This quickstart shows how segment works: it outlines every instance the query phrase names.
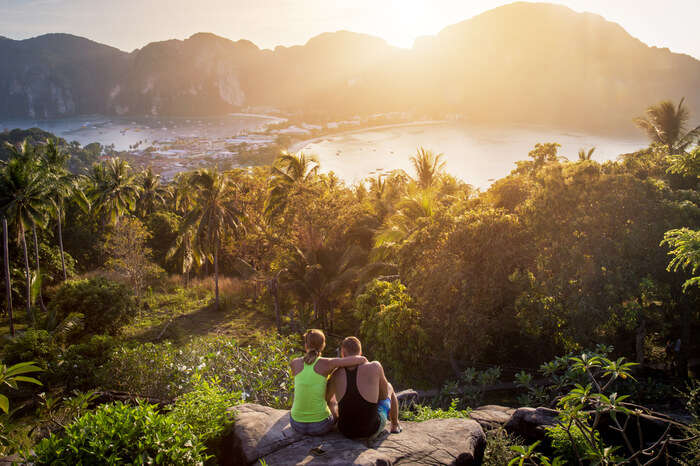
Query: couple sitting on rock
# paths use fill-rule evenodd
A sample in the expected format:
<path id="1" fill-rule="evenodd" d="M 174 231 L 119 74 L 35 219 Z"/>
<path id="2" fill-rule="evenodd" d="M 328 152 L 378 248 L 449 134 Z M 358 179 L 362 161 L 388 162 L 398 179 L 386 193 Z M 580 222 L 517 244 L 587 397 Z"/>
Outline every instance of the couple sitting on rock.
<path id="1" fill-rule="evenodd" d="M 313 329 L 306 332 L 304 338 L 306 353 L 304 357 L 292 360 L 290 364 L 294 378 L 294 398 L 291 413 L 291 426 L 299 433 L 310 435 L 323 435 L 331 431 L 337 422 L 338 430 L 345 436 L 351 438 L 375 438 L 384 431 L 388 419 L 390 421 L 392 434 L 401 432 L 398 418 L 399 412 L 398 402 L 392 386 L 386 379 L 383 368 L 378 361 L 370 362 L 363 356 L 360 341 L 354 337 L 348 337 L 343 340 L 341 347 L 341 358 L 324 358 L 320 356 L 325 346 L 325 336 L 322 331 Z"/>

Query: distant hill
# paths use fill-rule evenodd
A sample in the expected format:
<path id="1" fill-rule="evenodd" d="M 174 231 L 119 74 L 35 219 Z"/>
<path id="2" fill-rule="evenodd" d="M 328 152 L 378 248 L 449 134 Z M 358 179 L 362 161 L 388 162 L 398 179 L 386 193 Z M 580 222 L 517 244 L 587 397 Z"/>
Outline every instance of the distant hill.
<path id="1" fill-rule="evenodd" d="M 207 33 L 194 34 L 190 39 L 155 42 L 129 54 L 85 39 L 63 34 L 52 34 L 22 41 L 0 40 L 0 117 L 52 117 L 87 113 L 185 115 L 225 113 L 244 107 L 263 105 L 297 111 L 311 111 L 337 115 L 411 109 L 435 114 L 458 113 L 476 122 L 493 123 L 521 122 L 608 131 L 631 131 L 631 118 L 641 113 L 646 105 L 664 99 L 685 97 L 695 115 L 700 116 L 700 62 L 692 57 L 645 45 L 616 24 L 594 14 L 577 13 L 563 6 L 541 3 L 513 3 L 448 27 L 435 36 L 419 38 L 411 51 L 392 47 L 379 38 L 344 31 L 322 34 L 299 46 L 262 50 L 249 41 L 232 41 Z"/>

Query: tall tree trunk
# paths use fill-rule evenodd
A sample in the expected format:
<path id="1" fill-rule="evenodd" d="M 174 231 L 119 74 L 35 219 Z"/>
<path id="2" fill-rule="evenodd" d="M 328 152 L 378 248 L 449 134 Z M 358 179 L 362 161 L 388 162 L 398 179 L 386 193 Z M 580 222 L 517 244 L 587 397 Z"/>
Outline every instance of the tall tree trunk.
<path id="1" fill-rule="evenodd" d="M 64 250 L 62 234 L 62 222 L 61 218 L 62 210 L 59 206 L 58 211 L 57 219 L 58 223 L 58 230 L 59 242 L 62 270 L 64 282 L 67 280 L 67 276 L 65 264 L 64 254 Z"/>
<path id="2" fill-rule="evenodd" d="M 38 244 L 38 240 L 35 221 L 32 221 L 32 225 L 34 244 L 35 253 L 36 261 L 36 268 L 37 278 L 39 285 L 38 294 L 38 298 L 41 310 L 46 313 L 46 308 L 43 301 L 41 281 L 40 262 Z"/>
<path id="3" fill-rule="evenodd" d="M 219 240 L 218 235 L 215 235 L 214 256 L 214 265 L 215 287 L 215 307 L 217 311 L 219 308 L 219 293 L 218 270 L 218 258 Z"/>
<path id="4" fill-rule="evenodd" d="M 14 322 L 13 319 L 12 296 L 9 262 L 8 230 L 6 217 L 3 217 L 2 221 L 3 227 L 3 236 L 4 258 L 5 285 L 6 289 L 6 297 L 7 309 L 9 320 L 10 332 L 11 336 L 15 336 Z"/>
<path id="5" fill-rule="evenodd" d="M 30 272 L 28 254 L 24 227 L 21 221 L 19 221 L 20 232 L 24 258 L 25 266 L 26 288 L 26 305 L 27 315 L 32 323 L 32 326 L 36 324 L 34 315 L 33 314 L 31 306 L 31 287 Z"/>

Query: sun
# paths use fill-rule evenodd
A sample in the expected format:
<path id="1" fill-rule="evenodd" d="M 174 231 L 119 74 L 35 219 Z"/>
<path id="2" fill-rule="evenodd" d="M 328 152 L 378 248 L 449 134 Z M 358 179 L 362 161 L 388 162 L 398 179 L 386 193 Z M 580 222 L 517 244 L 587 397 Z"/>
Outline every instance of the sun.
<path id="1" fill-rule="evenodd" d="M 382 27 L 382 29 L 379 33 L 389 44 L 403 48 L 411 48 L 416 38 L 419 36 L 434 32 L 434 28 L 431 20 L 433 13 L 429 7 L 429 2 L 418 0 L 403 0 L 397 1 L 395 0 L 390 3 L 390 8 L 386 16 L 388 20 Z"/>

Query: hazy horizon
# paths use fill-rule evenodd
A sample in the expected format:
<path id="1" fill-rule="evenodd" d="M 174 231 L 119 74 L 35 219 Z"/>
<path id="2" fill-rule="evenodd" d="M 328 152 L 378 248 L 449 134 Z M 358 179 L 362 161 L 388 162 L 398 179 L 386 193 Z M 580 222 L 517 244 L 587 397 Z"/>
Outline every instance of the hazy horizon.
<path id="1" fill-rule="evenodd" d="M 441 0 L 429 1 L 365 0 L 330 2 L 319 0 L 263 0 L 253 5 L 222 0 L 203 0 L 195 4 L 186 0 L 152 0 L 148 2 L 125 0 L 120 2 L 76 0 L 0 0 L 0 35 L 19 40 L 49 33 L 67 33 L 77 35 L 127 51 L 142 47 L 148 43 L 171 39 L 184 39 L 198 32 L 209 32 L 232 40 L 247 39 L 264 49 L 303 44 L 313 37 L 324 32 L 345 30 L 377 36 L 398 47 L 410 48 L 417 37 L 435 34 L 447 26 L 466 20 L 491 9 L 514 2 L 493 0 L 462 2 Z M 700 14 L 700 2 L 677 0 L 663 4 L 651 1 L 555 0 L 549 3 L 564 5 L 578 12 L 589 12 L 603 16 L 606 20 L 618 23 L 633 36 L 650 46 L 665 47 L 676 53 L 684 53 L 700 59 L 700 39 L 695 32 L 695 20 Z"/>

